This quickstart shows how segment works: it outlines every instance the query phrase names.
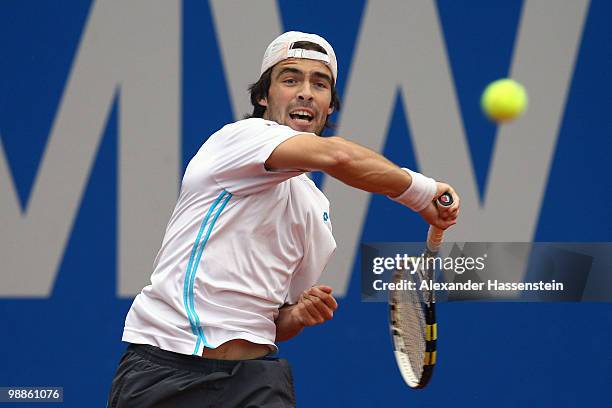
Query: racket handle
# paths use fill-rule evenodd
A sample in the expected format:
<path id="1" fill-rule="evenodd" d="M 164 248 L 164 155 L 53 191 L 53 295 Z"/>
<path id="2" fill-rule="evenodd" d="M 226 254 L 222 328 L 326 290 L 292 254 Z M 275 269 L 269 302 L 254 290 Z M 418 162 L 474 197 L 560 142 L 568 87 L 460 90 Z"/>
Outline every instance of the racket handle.
<path id="1" fill-rule="evenodd" d="M 441 229 L 432 225 L 431 225 L 428 232 L 427 241 L 427 246 L 429 250 L 434 253 L 438 251 L 440 247 L 443 240 L 444 230 Z M 448 207 L 452 205 L 454 201 L 450 193 L 447 192 L 443 194 L 436 200 L 438 205 L 445 207 Z"/>
<path id="2" fill-rule="evenodd" d="M 439 249 L 443 240 L 444 231 L 435 226 L 431 225 L 428 232 L 427 241 L 427 247 L 431 253 L 437 253 Z"/>

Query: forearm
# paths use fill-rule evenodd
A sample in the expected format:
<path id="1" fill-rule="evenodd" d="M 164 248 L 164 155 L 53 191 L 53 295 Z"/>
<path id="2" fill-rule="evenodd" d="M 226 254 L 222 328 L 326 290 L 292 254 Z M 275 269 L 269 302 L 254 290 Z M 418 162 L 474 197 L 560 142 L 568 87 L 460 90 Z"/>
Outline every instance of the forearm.
<path id="1" fill-rule="evenodd" d="M 337 136 L 324 138 L 310 134 L 302 134 L 291 138 L 277 146 L 265 163 L 265 167 L 270 170 L 289 169 L 301 169 L 305 171 L 320 170 L 353 187 L 370 192 L 382 194 L 395 197 L 403 193 L 412 183 L 412 177 L 397 166 L 375 151 Z"/>
<path id="2" fill-rule="evenodd" d="M 304 326 L 295 318 L 291 312 L 297 305 L 291 305 L 289 306 L 285 306 L 279 309 L 279 314 L 275 322 L 276 326 L 276 342 L 280 342 L 289 340 L 297 335 L 303 330 Z"/>
<path id="3" fill-rule="evenodd" d="M 337 160 L 332 161 L 323 171 L 348 185 L 365 191 L 382 194 L 393 197 L 400 195 L 409 187 L 412 181 L 411 177 L 408 173 L 397 166 L 383 156 L 372 150 L 360 145 L 338 137 L 329 138 L 338 156 Z"/>

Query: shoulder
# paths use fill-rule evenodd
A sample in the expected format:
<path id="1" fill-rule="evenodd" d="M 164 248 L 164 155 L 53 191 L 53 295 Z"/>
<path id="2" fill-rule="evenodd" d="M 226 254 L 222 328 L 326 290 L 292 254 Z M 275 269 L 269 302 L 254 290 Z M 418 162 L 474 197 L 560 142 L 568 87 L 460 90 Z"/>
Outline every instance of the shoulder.
<path id="1" fill-rule="evenodd" d="M 267 120 L 260 118 L 249 118 L 228 124 L 212 135 L 209 139 L 215 143 L 219 142 L 224 144 L 227 143 L 264 143 L 268 141 L 273 141 L 277 139 L 284 139 L 299 133 L 287 126 L 278 124 L 277 122 Z"/>
<path id="2" fill-rule="evenodd" d="M 264 130 L 271 127 L 278 128 L 285 128 L 286 126 L 278 124 L 277 122 L 267 120 L 260 118 L 250 118 L 241 120 L 228 124 L 221 129 L 220 132 L 224 132 L 233 133 L 253 129 L 251 130 L 259 129 Z"/>

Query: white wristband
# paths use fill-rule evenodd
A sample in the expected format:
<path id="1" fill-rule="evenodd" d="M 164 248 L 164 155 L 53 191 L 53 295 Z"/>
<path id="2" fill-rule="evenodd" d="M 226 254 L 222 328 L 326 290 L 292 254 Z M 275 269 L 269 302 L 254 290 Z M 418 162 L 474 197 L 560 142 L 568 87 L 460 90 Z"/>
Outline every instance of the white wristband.
<path id="1" fill-rule="evenodd" d="M 396 197 L 388 197 L 392 200 L 401 203 L 414 211 L 418 212 L 426 208 L 428 204 L 432 202 L 435 196 L 437 189 L 436 181 L 434 179 L 427 177 L 420 173 L 412 171 L 406 168 L 401 168 L 409 173 L 412 179 L 412 183 L 403 193 Z"/>

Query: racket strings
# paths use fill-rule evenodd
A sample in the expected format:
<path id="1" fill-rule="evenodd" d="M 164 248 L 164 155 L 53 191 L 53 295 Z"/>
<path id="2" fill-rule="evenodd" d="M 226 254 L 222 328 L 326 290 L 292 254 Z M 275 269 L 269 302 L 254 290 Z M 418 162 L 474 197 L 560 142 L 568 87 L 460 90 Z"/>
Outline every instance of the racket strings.
<path id="1" fill-rule="evenodd" d="M 396 350 L 404 353 L 408 360 L 409 366 L 405 368 L 410 370 L 409 377 L 414 377 L 415 382 L 420 382 L 424 369 L 426 358 L 426 337 L 427 327 L 424 303 L 427 299 L 431 297 L 426 291 L 416 290 L 397 290 L 392 293 L 392 297 L 394 306 L 394 316 L 393 327 L 395 331 L 394 336 L 394 340 L 396 344 Z M 395 276 L 395 280 L 406 280 L 414 282 L 416 288 L 420 288 L 420 283 L 427 275 L 422 271 L 412 274 L 398 271 Z"/>
<path id="2" fill-rule="evenodd" d="M 424 388 L 431 378 L 436 359 L 437 326 L 435 316 L 435 292 L 432 287 L 435 279 L 435 256 L 442 240 L 442 232 L 437 232 L 437 236 L 432 235 L 433 227 L 429 228 L 428 247 L 421 256 L 424 261 L 416 272 L 411 274 L 404 270 L 397 270 L 393 275 L 392 279 L 398 289 L 390 291 L 390 315 L 392 334 L 395 356 L 403 378 L 411 388 Z"/>

